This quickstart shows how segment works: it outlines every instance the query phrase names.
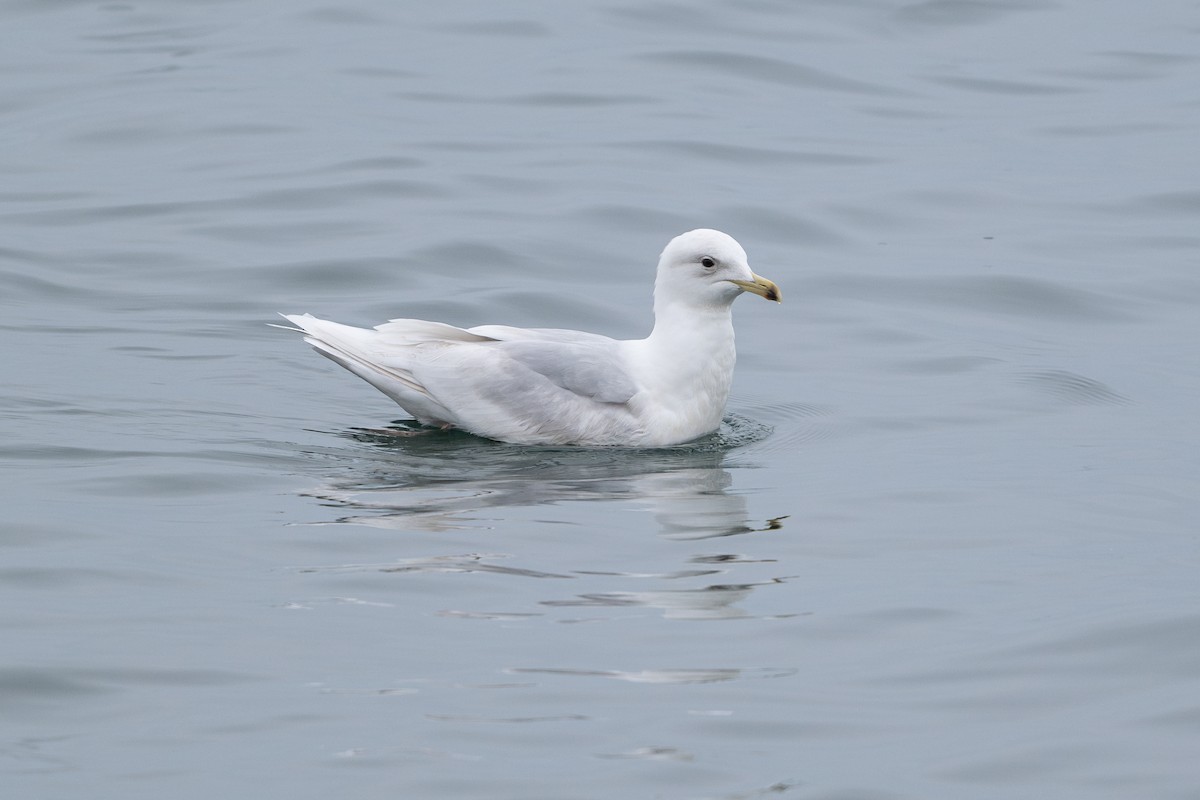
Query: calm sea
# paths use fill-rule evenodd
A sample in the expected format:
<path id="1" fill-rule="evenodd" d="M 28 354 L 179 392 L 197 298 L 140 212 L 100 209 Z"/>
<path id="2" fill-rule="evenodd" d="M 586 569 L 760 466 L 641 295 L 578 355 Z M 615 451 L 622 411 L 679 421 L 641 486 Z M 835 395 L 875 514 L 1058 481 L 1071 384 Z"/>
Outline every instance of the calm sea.
<path id="1" fill-rule="evenodd" d="M 1200 8 L 1191 0 L 930 0 L 544 3 L 269 0 L 9 0 L 0 6 L 0 451 L 5 497 L 0 524 L 0 796 L 17 799 L 436 798 L 448 800 L 1133 798 L 1200 799 Z M 648 332 L 654 261 L 669 237 L 702 225 L 732 233 L 786 296 L 782 307 L 745 296 L 735 306 L 741 359 L 724 430 L 709 441 L 655 453 L 511 447 L 455 433 L 399 438 L 403 410 L 269 323 L 286 311 L 369 325 L 395 317 L 585 329 L 625 338 Z"/>

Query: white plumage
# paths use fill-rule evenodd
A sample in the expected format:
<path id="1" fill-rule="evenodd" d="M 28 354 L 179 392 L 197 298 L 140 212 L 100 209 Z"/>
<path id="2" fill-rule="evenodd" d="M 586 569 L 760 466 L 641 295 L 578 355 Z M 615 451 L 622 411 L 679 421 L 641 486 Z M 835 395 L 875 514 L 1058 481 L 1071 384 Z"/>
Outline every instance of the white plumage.
<path id="1" fill-rule="evenodd" d="M 424 424 L 458 428 L 485 437 L 520 444 L 570 444 L 600 446 L 659 447 L 683 443 L 718 429 L 731 384 L 735 353 L 730 304 L 745 290 L 778 302 L 781 293 L 775 284 L 752 273 L 744 249 L 731 237 L 716 230 L 698 229 L 673 238 L 660 257 L 654 291 L 654 328 L 645 340 L 617 340 L 586 332 L 487 325 L 466 329 L 424 320 L 398 319 L 367 330 L 303 315 L 284 315 L 316 350 L 372 384 Z"/>

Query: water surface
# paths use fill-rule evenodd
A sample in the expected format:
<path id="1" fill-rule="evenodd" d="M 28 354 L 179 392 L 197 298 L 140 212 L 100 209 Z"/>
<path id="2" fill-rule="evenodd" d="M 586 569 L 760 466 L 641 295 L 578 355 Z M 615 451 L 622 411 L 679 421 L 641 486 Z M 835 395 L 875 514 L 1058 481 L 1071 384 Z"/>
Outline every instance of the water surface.
<path id="1" fill-rule="evenodd" d="M 6 512 L 0 531 L 0 784 L 6 797 L 701 798 L 1196 797 L 1200 735 L 1200 552 L 1196 532 L 1200 166 L 1200 31 L 1193 3 L 1019 2 L 456 4 L 253 2 L 8 3 L 0 13 L 9 44 L 0 53 L 0 298 L 6 371 L 0 397 Z M 370 325 L 396 316 L 646 334 L 654 259 L 669 237 L 701 225 L 731 232 L 788 298 L 781 307 L 746 296 L 735 307 L 741 358 L 725 427 L 695 446 L 645 452 L 513 447 L 454 433 L 411 436 L 397 406 L 268 324 L 283 310 Z"/>

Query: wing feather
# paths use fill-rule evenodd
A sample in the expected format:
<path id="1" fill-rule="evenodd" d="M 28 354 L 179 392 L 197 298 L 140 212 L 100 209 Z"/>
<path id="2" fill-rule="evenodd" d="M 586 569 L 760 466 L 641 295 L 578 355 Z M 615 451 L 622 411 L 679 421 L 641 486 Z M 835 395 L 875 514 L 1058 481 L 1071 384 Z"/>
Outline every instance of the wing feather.
<path id="1" fill-rule="evenodd" d="M 555 385 L 567 391 L 600 403 L 624 404 L 637 393 L 638 388 L 626 370 L 615 342 L 600 343 L 560 342 L 529 340 L 501 342 L 493 346 L 522 366 L 546 378 Z"/>

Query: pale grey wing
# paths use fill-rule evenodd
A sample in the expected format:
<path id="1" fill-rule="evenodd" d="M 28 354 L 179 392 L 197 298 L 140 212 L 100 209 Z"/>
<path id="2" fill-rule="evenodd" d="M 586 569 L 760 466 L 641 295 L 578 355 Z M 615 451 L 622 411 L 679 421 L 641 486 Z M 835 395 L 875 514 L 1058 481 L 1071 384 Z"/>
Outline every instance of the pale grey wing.
<path id="1" fill-rule="evenodd" d="M 641 431 L 641 422 L 628 403 L 638 390 L 625 368 L 619 342 L 581 344 L 527 340 L 472 343 L 422 344 L 413 349 L 409 360 L 414 375 L 438 402 L 451 411 L 456 425 L 474 433 L 505 441 L 536 443 L 614 444 L 631 441 Z"/>
<path id="2" fill-rule="evenodd" d="M 467 329 L 469 333 L 484 337 L 505 341 L 545 341 L 563 343 L 611 344 L 615 341 L 609 337 L 597 334 L 567 329 L 523 328 L 498 325 L 483 325 Z"/>
<path id="3" fill-rule="evenodd" d="M 523 367 L 546 378 L 553 384 L 574 394 L 600 403 L 625 404 L 638 392 L 638 387 L 627 371 L 617 344 L 614 340 L 574 342 L 564 342 L 533 340 L 499 342 L 493 346 Z"/>
<path id="4" fill-rule="evenodd" d="M 453 412 L 441 404 L 412 373 L 411 358 L 406 355 L 422 343 L 419 337 L 440 334 L 454 336 L 461 342 L 492 341 L 462 330 L 417 320 L 398 320 L 373 330 L 366 330 L 305 315 L 284 315 L 317 351 L 371 384 L 400 405 L 416 418 L 427 424 L 446 424 L 456 422 Z"/>
<path id="5" fill-rule="evenodd" d="M 385 345 L 409 345 L 421 342 L 449 341 L 464 342 L 476 342 L 491 341 L 493 337 L 442 323 L 416 319 L 393 319 L 374 328 L 379 334 L 378 340 Z"/>

